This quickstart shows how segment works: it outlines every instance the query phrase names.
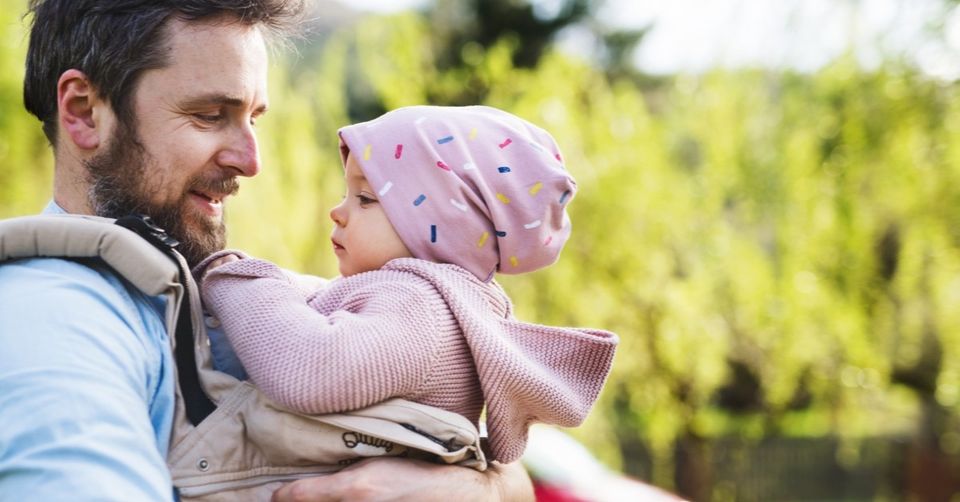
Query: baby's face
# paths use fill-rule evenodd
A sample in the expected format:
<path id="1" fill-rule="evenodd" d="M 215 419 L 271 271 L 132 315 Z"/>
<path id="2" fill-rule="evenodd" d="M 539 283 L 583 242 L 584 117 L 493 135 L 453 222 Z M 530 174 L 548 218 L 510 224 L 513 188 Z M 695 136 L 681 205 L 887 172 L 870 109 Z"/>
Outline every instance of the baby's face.
<path id="1" fill-rule="evenodd" d="M 330 216 L 335 225 L 331 238 L 338 261 L 341 275 L 346 276 L 378 269 L 393 258 L 412 257 L 392 225 L 378 200 L 377 194 L 370 186 L 359 166 L 356 155 L 348 155 L 346 163 L 345 176 L 347 192 L 342 202 L 330 210 Z"/>

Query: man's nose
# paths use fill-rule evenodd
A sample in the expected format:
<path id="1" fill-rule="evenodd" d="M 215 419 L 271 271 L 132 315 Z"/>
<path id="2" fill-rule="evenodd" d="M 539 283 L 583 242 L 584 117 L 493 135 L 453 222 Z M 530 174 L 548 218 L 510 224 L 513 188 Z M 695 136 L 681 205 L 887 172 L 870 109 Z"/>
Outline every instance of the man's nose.
<path id="1" fill-rule="evenodd" d="M 259 173 L 261 167 L 260 162 L 258 142 L 252 126 L 247 125 L 236 129 L 229 140 L 228 144 L 219 152 L 218 162 L 221 166 L 235 169 L 240 176 L 252 177 Z"/>

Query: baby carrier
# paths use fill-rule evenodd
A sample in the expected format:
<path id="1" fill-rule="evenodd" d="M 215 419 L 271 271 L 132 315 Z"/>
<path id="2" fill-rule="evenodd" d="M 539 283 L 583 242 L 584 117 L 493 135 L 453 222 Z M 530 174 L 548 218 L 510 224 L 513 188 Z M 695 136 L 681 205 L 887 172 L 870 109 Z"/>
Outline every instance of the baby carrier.
<path id="1" fill-rule="evenodd" d="M 458 414 L 400 399 L 392 399 L 364 409 L 338 414 L 306 416 L 287 411 L 269 400 L 251 384 L 214 370 L 197 288 L 183 258 L 175 250 L 178 243 L 144 216 L 127 216 L 118 220 L 78 215 L 41 215 L 0 220 L 0 261 L 34 257 L 56 257 L 68 259 L 100 259 L 145 295 L 166 297 L 165 320 L 177 363 L 176 412 L 167 463 L 182 500 L 269 500 L 273 491 L 285 482 L 336 471 L 365 458 L 376 456 L 404 456 L 485 469 L 487 463 L 479 444 L 479 434 L 473 423 Z"/>

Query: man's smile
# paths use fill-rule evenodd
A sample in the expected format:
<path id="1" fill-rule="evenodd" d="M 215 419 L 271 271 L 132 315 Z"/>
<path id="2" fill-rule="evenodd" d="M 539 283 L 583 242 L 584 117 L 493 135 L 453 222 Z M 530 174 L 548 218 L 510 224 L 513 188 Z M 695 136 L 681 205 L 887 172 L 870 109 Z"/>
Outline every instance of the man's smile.
<path id="1" fill-rule="evenodd" d="M 191 199 L 207 214 L 211 216 L 221 216 L 223 211 L 223 201 L 227 196 L 227 194 L 220 194 L 213 192 L 208 192 L 196 190 L 191 190 L 190 193 Z"/>

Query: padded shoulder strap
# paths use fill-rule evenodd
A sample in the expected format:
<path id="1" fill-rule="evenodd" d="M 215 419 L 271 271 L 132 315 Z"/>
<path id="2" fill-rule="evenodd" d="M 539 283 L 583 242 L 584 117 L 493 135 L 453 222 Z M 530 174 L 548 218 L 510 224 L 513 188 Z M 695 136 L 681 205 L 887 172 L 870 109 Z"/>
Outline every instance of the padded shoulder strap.
<path id="1" fill-rule="evenodd" d="M 200 311 L 191 307 L 189 270 L 183 259 L 174 249 L 177 243 L 145 216 L 133 215 L 114 220 L 106 218 L 76 215 L 39 215 L 0 220 L 0 262 L 12 259 L 40 257 L 81 258 L 99 258 L 142 292 L 150 296 L 167 295 L 168 299 L 166 319 L 167 328 L 174 342 L 179 387 L 184 398 L 186 415 L 195 426 L 214 410 L 215 406 L 204 392 L 199 380 L 194 351 L 195 343 L 193 311 Z"/>
<path id="2" fill-rule="evenodd" d="M 37 257 L 100 258 L 145 294 L 153 296 L 165 294 L 172 285 L 179 282 L 177 264 L 149 243 L 129 230 L 113 224 L 111 219 L 87 216 L 67 215 L 39 215 L 0 220 L 0 261 L 12 259 Z"/>

